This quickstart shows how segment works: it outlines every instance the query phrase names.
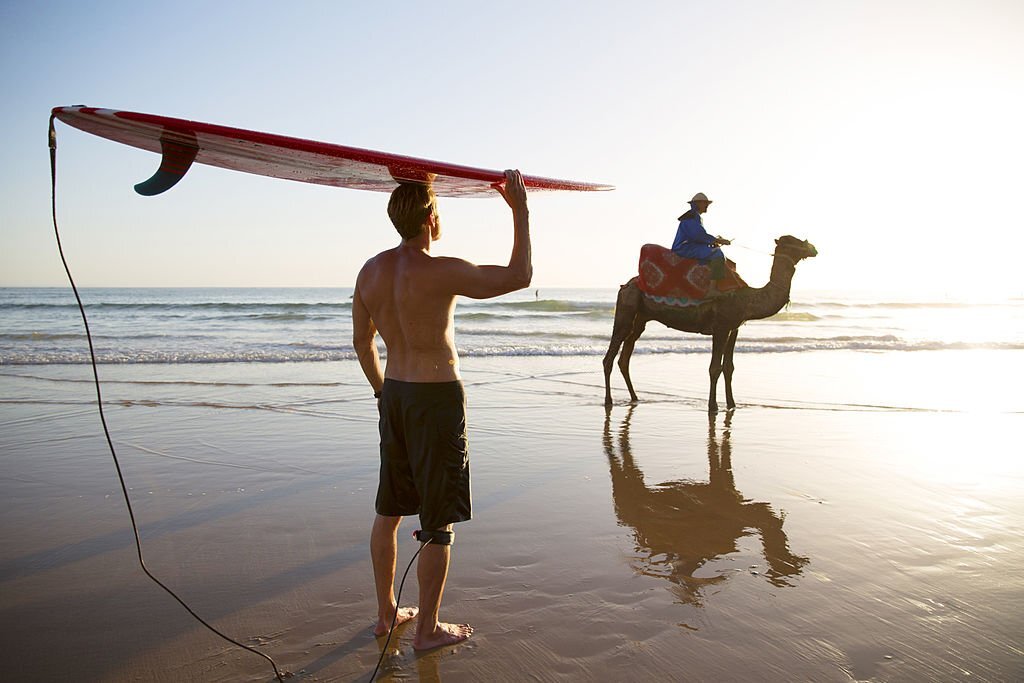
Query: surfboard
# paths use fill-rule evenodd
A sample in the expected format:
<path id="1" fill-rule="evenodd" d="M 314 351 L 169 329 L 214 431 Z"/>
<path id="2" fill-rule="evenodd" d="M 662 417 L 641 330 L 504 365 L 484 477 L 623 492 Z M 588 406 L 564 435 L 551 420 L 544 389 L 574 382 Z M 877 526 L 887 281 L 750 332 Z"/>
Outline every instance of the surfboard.
<path id="1" fill-rule="evenodd" d="M 54 107 L 52 115 L 63 123 L 98 136 L 162 155 L 160 166 L 151 178 L 134 186 L 139 195 L 153 196 L 170 189 L 185 175 L 194 162 L 253 174 L 336 187 L 385 192 L 391 192 L 401 181 L 431 184 L 437 195 L 455 197 L 496 196 L 493 185 L 504 180 L 504 172 L 346 146 L 150 114 L 82 106 Z M 523 174 L 527 191 L 601 191 L 615 189 L 609 185 L 541 177 Z"/>

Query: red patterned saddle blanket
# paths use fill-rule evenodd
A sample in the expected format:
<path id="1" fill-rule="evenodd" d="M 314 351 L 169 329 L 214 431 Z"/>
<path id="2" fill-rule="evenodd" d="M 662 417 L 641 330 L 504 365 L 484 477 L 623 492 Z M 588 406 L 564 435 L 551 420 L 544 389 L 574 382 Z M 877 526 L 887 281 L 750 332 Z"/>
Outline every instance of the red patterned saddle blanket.
<path id="1" fill-rule="evenodd" d="M 705 300 L 711 284 L 710 267 L 696 260 L 680 257 L 667 248 L 656 244 L 644 244 L 640 251 L 638 275 L 638 283 L 640 290 L 664 303 L 675 303 L 679 305 L 690 305 Z M 721 292 L 734 291 L 748 286 L 736 272 L 736 264 L 726 258 L 727 276 L 717 284 Z"/>

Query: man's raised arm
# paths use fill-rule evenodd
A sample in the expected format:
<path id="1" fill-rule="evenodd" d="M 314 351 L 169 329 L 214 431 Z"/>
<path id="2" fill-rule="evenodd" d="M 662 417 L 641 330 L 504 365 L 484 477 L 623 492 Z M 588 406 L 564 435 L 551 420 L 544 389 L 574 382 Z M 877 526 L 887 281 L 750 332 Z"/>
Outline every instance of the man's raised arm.
<path id="1" fill-rule="evenodd" d="M 491 298 L 529 286 L 532 280 L 532 255 L 529 228 L 529 213 L 524 182 L 518 170 L 505 170 L 505 184 L 494 186 L 512 210 L 514 225 L 514 241 L 508 266 L 479 266 L 453 258 L 446 263 L 453 293 L 477 299 Z"/>

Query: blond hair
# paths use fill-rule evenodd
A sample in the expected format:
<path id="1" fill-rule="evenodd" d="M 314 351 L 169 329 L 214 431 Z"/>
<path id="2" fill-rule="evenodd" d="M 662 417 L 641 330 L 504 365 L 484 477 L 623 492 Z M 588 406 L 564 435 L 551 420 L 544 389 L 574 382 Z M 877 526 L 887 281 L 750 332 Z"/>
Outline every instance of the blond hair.
<path id="1" fill-rule="evenodd" d="M 423 232 L 427 220 L 435 206 L 435 194 L 429 186 L 417 183 L 402 183 L 392 192 L 388 205 L 388 214 L 397 231 L 405 239 L 410 239 L 416 237 Z"/>

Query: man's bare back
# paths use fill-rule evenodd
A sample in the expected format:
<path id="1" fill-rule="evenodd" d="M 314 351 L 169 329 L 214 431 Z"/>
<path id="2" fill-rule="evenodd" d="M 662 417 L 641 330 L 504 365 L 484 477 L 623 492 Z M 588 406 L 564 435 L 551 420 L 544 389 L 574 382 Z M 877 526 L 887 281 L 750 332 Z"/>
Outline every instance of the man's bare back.
<path id="1" fill-rule="evenodd" d="M 364 308 L 383 339 L 388 352 L 386 377 L 407 382 L 441 382 L 459 379 L 453 332 L 453 316 L 455 305 L 455 295 L 446 284 L 443 259 L 432 257 L 422 249 L 404 244 L 377 255 L 366 264 L 357 283 L 358 299 L 354 299 L 353 306 Z"/>

